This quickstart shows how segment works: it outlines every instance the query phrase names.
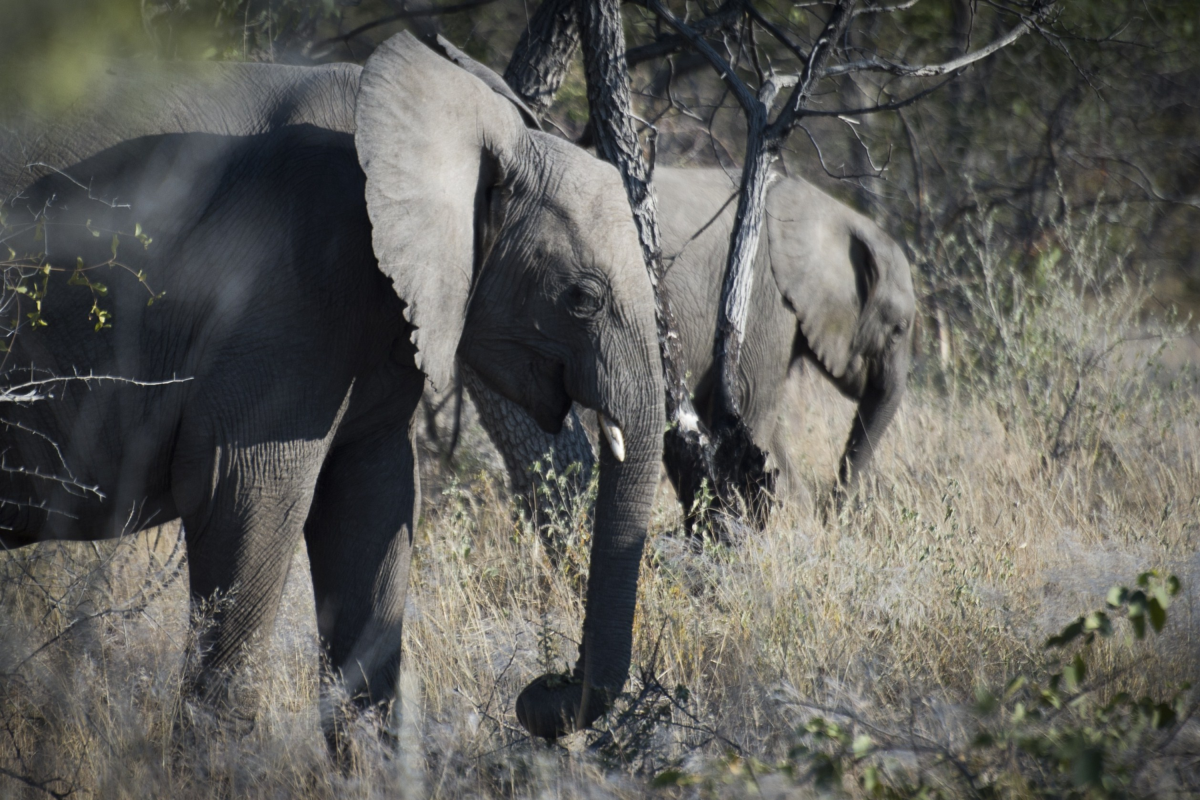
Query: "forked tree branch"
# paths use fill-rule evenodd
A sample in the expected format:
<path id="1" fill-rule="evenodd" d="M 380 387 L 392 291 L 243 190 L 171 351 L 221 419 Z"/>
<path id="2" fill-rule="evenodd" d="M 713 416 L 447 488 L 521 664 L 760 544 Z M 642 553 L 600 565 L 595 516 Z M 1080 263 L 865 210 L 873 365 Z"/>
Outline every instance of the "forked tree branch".
<path id="1" fill-rule="evenodd" d="M 917 65 L 901 64 L 874 57 L 834 66 L 828 69 L 826 74 L 831 77 L 857 72 L 868 71 L 883 72 L 899 76 L 919 78 L 936 77 L 957 72 L 994 54 L 1034 30 L 1038 23 L 1050 14 L 1056 2 L 1036 3 L 1030 14 L 1022 15 L 1021 22 L 1006 33 L 983 47 L 954 59 L 939 64 Z"/>

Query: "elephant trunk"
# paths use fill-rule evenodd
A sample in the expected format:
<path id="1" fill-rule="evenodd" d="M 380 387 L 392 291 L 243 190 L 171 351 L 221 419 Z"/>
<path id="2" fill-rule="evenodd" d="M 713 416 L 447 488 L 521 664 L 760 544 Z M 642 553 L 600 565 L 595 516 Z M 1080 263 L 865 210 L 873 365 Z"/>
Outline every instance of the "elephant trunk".
<path id="1" fill-rule="evenodd" d="M 580 656 L 572 676 L 544 676 L 531 683 L 519 696 L 516 709 L 519 720 L 531 734 L 550 739 L 586 727 L 607 711 L 624 686 L 631 661 L 633 627 L 639 571 L 651 507 L 659 479 L 665 421 L 661 380 L 638 380 L 643 396 L 632 399 L 621 421 L 624 435 L 624 459 L 618 462 L 608 441 L 602 437 L 600 473 Z M 658 366 L 655 358 L 650 371 Z"/>
<path id="2" fill-rule="evenodd" d="M 908 348 L 902 343 L 880 367 L 871 371 L 854 417 L 850 434 L 839 465 L 838 492 L 850 492 L 857 484 L 860 476 L 869 464 L 888 426 L 893 418 L 905 391 L 908 372 Z"/>

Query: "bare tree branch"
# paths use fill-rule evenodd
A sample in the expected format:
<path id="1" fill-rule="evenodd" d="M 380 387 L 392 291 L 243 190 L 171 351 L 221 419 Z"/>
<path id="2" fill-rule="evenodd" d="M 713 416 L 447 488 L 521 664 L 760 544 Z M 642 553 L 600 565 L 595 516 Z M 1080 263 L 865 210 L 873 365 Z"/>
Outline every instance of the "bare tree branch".
<path id="1" fill-rule="evenodd" d="M 908 0 L 904 2 L 889 6 L 870 6 L 854 10 L 854 16 L 857 17 L 863 15 L 899 12 L 914 7 L 921 0 Z"/>
<path id="2" fill-rule="evenodd" d="M 733 93 L 744 110 L 750 111 L 758 102 L 754 93 L 736 74 L 733 67 L 705 40 L 699 31 L 679 20 L 665 8 L 659 0 L 645 0 L 645 6 L 681 35 L 690 45 L 707 58 Z"/>
<path id="3" fill-rule="evenodd" d="M 75 789 L 71 788 L 64 792 L 56 791 L 50 788 L 48 784 L 53 783 L 66 783 L 65 779 L 57 778 L 44 782 L 38 782 L 28 777 L 2 767 L 0 767 L 0 775 L 3 775 L 28 787 L 42 792 L 50 796 L 59 800 L 64 800 L 74 794 Z"/>
<path id="4" fill-rule="evenodd" d="M 990 56 L 1013 43 L 1036 28 L 1038 22 L 1048 16 L 1056 2 L 1037 3 L 1032 13 L 1022 16 L 1022 21 L 1002 36 L 981 48 L 941 64 L 913 65 L 895 63 L 874 57 L 831 67 L 824 73 L 831 77 L 850 73 L 864 71 L 884 72 L 900 76 L 921 78 L 945 75 L 959 71 Z"/>
<path id="5" fill-rule="evenodd" d="M 683 35 L 660 35 L 655 41 L 628 49 L 626 53 L 626 61 L 630 67 L 657 58 L 673 54 L 685 48 L 690 43 Z M 716 11 L 693 24 L 693 30 L 702 35 L 711 35 L 731 28 L 741 18 L 742 4 L 733 0 L 729 0 Z"/>

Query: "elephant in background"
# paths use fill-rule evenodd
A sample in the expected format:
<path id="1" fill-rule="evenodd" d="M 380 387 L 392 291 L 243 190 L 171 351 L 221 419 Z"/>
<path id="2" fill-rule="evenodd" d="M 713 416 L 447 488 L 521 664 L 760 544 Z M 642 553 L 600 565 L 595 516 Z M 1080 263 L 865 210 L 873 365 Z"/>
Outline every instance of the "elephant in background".
<path id="1" fill-rule="evenodd" d="M 0 546 L 15 547 L 49 539 L 93 540 L 183 518 L 193 601 L 228 595 L 208 636 L 199 690 L 212 697 L 275 618 L 292 551 L 303 536 L 309 555 L 320 639 L 343 690 L 359 705 L 390 701 L 396 684 L 410 559 L 420 501 L 413 442 L 413 416 L 425 385 L 446 386 L 458 358 L 550 432 L 557 431 L 573 401 L 604 415 L 613 434 L 601 452 L 600 490 L 580 656 L 574 680 L 538 679 L 518 699 L 518 717 L 532 733 L 546 737 L 589 724 L 607 709 L 628 675 L 641 551 L 658 474 L 665 413 L 650 287 L 618 173 L 575 146 L 526 127 L 519 107 L 498 93 L 480 65 L 462 69 L 404 33 L 381 44 L 364 66 L 290 67 L 264 64 L 124 65 L 108 69 L 85 99 L 63 114 L 14 113 L 0 125 L 0 197 L 4 202 L 6 243 L 28 258 L 41 291 L 38 324 L 7 332 L 6 381 L 47 381 L 53 396 L 6 406 L 0 422 Z"/>
<path id="2" fill-rule="evenodd" d="M 909 263 L 900 246 L 875 223 L 800 178 L 782 178 L 769 189 L 766 225 L 754 266 L 755 276 L 739 370 L 739 397 L 745 418 L 759 446 L 781 455 L 775 436 L 783 388 L 792 365 L 806 359 L 858 405 L 834 486 L 839 494 L 850 490 L 869 463 L 904 394 L 909 367 L 915 300 Z M 698 411 L 708 424 L 714 386 L 713 349 L 729 239 L 736 207 L 737 179 L 718 169 L 657 168 L 654 175 L 667 271 L 663 283 L 671 299 L 688 371 L 687 379 Z M 591 470 L 591 451 L 578 419 L 570 419 L 561 434 L 551 436 L 535 431 L 523 412 L 491 394 L 467 369 L 465 383 L 475 399 L 483 425 L 504 456 L 516 495 L 529 498 L 535 487 L 527 466 L 535 460 L 550 461 L 561 475 L 572 461 L 581 462 L 585 476 Z M 539 512 L 541 523 L 551 518 Z"/>

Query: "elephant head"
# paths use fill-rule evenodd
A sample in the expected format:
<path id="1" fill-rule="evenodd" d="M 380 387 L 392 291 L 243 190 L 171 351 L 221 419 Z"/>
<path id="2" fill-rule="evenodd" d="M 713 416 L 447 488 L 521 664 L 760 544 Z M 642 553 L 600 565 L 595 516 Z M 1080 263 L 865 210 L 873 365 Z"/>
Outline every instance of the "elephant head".
<path id="1" fill-rule="evenodd" d="M 581 654 L 573 678 L 536 680 L 518 699 L 518 716 L 532 734 L 550 737 L 589 724 L 605 711 L 624 683 L 630 662 L 637 581 L 649 510 L 657 482 L 664 420 L 661 363 L 657 351 L 651 287 L 617 171 L 574 146 L 525 126 L 518 108 L 470 72 L 444 60 L 405 33 L 383 43 L 364 65 L 356 105 L 356 147 L 366 179 L 366 196 L 378 264 L 405 303 L 418 367 L 437 388 L 448 384 L 456 354 L 504 396 L 525 407 L 545 430 L 557 432 L 572 400 L 599 412 L 609 433 L 603 449 Z"/>
<path id="2" fill-rule="evenodd" d="M 808 183 L 787 179 L 772 189 L 768 199 L 768 225 L 772 271 L 780 292 L 799 319 L 794 355 L 809 356 L 846 396 L 858 402 L 849 438 L 839 464 L 839 487 L 850 489 L 868 464 L 903 396 L 908 374 L 915 303 L 909 264 L 900 246 L 870 220 L 826 196 Z"/>

